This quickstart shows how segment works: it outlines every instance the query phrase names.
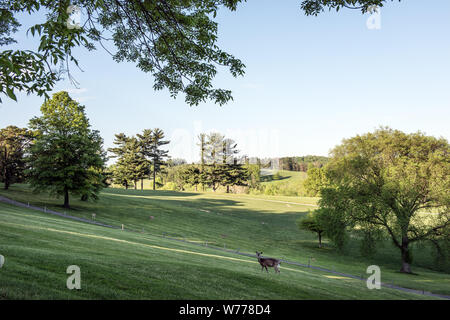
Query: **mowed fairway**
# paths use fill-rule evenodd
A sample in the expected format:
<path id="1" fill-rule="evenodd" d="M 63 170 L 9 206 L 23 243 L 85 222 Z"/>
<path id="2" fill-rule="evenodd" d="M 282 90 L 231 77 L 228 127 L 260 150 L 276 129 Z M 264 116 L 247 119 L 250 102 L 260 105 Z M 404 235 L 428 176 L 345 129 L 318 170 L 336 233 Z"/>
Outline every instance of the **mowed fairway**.
<path id="1" fill-rule="evenodd" d="M 0 203 L 0 253 L 7 259 L 0 271 L 0 299 L 275 299 L 422 299 L 428 297 L 385 288 L 378 290 L 368 290 L 364 282 L 287 264 L 281 264 L 281 274 L 263 272 L 255 259 L 209 248 L 163 238 L 162 234 L 217 246 L 252 253 L 256 250 L 264 251 L 264 255 L 305 263 L 314 256 L 313 264 L 356 275 L 364 275 L 366 269 L 373 261 L 357 256 L 339 254 L 330 248 L 318 250 L 314 235 L 296 230 L 295 220 L 311 208 L 308 199 L 294 198 L 287 199 L 270 197 L 237 195 L 141 191 L 112 189 L 105 189 L 97 203 L 88 203 L 74 200 L 68 214 L 88 218 L 95 212 L 97 221 L 117 225 L 124 224 L 126 229 L 130 228 L 144 233 L 122 231 L 82 223 L 31 210 Z M 418 275 L 410 276 L 397 273 L 398 257 L 393 249 L 385 248 L 384 253 L 375 257 L 382 270 L 382 281 L 416 289 L 449 294 L 450 280 L 448 274 L 435 272 L 423 267 L 413 266 Z M 0 194 L 16 200 L 61 211 L 60 202 L 47 196 L 34 194 L 25 186 L 13 186 L 11 190 Z M 78 265 L 81 269 L 81 290 L 67 290 L 66 285 L 68 265 Z"/>

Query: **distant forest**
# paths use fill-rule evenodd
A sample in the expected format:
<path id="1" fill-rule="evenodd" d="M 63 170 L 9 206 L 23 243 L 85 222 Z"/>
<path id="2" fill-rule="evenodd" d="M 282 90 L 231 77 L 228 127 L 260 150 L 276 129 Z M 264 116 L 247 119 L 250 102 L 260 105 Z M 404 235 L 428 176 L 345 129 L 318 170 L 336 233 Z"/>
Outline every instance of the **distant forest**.
<path id="1" fill-rule="evenodd" d="M 328 157 L 307 155 L 308 156 L 296 157 L 287 157 L 279 158 L 279 169 L 281 170 L 300 171 L 305 172 L 311 167 L 315 167 L 319 168 L 323 166 L 327 163 L 329 159 Z"/>

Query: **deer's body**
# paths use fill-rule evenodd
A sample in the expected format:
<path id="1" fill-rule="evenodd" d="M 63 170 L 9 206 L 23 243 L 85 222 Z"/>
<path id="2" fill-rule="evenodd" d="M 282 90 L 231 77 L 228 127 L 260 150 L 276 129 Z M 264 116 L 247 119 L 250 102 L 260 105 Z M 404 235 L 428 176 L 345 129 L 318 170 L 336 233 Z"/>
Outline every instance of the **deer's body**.
<path id="1" fill-rule="evenodd" d="M 279 267 L 281 263 L 280 260 L 272 258 L 262 258 L 261 254 L 263 253 L 261 252 L 256 252 L 258 261 L 262 267 L 261 271 L 263 271 L 264 267 L 268 273 L 268 271 L 267 267 L 273 267 L 276 273 L 280 273 Z"/>

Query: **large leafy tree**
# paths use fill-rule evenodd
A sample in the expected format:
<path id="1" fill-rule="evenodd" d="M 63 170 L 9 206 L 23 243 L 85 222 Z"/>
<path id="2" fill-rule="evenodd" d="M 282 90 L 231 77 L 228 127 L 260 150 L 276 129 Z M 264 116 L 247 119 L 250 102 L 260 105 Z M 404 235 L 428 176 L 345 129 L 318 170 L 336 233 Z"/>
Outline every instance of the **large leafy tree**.
<path id="1" fill-rule="evenodd" d="M 0 64 L 2 79 L 1 92 L 16 100 L 15 91 L 20 90 L 44 96 L 64 73 L 72 79 L 70 72 L 71 65 L 79 65 L 73 50 L 79 46 L 92 50 L 100 46 L 106 49 L 116 62 L 127 61 L 135 63 L 142 71 L 152 74 L 154 78 L 154 89 L 160 90 L 166 87 L 175 98 L 180 92 L 185 94 L 187 104 L 194 105 L 209 99 L 222 105 L 232 98 L 229 90 L 214 88 L 212 82 L 219 66 L 227 68 L 234 77 L 244 75 L 244 65 L 240 60 L 219 48 L 217 41 L 218 26 L 214 19 L 220 6 L 235 10 L 240 0 L 191 0 L 187 1 L 173 0 L 152 1 L 148 0 L 66 0 L 58 1 L 36 0 L 0 0 L 0 45 L 13 43 L 12 34 L 21 26 L 17 16 L 24 13 L 35 14 L 40 11 L 47 13 L 46 21 L 31 27 L 28 34 L 40 36 L 40 43 L 37 50 L 6 50 L 0 54 Z M 69 8 L 79 7 L 84 20 L 77 26 L 72 22 Z M 112 52 L 107 49 L 110 41 L 116 49 Z M 57 67 L 62 61 L 63 69 Z"/>
<path id="2" fill-rule="evenodd" d="M 79 195 L 84 198 L 97 198 L 97 194 L 103 186 L 104 177 L 103 172 L 106 158 L 103 149 L 103 141 L 97 130 L 91 130 L 90 125 L 83 106 L 71 99 L 67 92 L 62 91 L 54 94 L 52 98 L 46 101 L 41 108 L 42 116 L 31 119 L 29 124 L 30 128 L 36 131 L 37 136 L 30 150 L 28 161 L 29 168 L 28 172 L 30 185 L 37 191 L 47 190 L 56 195 L 64 197 L 64 207 L 69 209 L 69 194 Z"/>
<path id="3" fill-rule="evenodd" d="M 12 183 L 22 181 L 24 180 L 25 162 L 25 156 L 29 147 L 30 147 L 33 137 L 33 133 L 29 130 L 25 128 L 19 128 L 15 126 L 9 126 L 0 130 L 0 181 L 4 183 L 4 189 L 7 190 Z"/>
<path id="4" fill-rule="evenodd" d="M 226 67 L 234 77 L 243 75 L 245 66 L 239 59 L 221 49 L 217 44 L 218 23 L 214 20 L 221 7 L 236 11 L 238 4 L 246 0 L 63 0 L 59 1 L 37 0 L 0 0 L 0 47 L 16 42 L 12 36 L 20 28 L 19 16 L 32 15 L 40 11 L 46 13 L 46 20 L 29 28 L 29 34 L 40 37 L 39 48 L 24 50 L 7 50 L 0 52 L 0 92 L 15 100 L 17 90 L 42 96 L 52 89 L 58 79 L 65 75 L 72 79 L 70 68 L 72 63 L 78 66 L 78 61 L 74 53 L 76 47 L 84 47 L 91 51 L 100 46 L 111 53 L 113 59 L 118 62 L 125 61 L 133 62 L 143 71 L 152 74 L 155 80 L 153 89 L 160 90 L 166 87 L 174 97 L 183 92 L 188 105 L 194 105 L 209 99 L 221 105 L 232 99 L 230 90 L 213 87 L 212 82 L 220 67 Z M 316 15 L 326 9 L 354 8 L 366 13 L 373 5 L 382 6 L 387 0 L 306 0 L 301 2 L 301 7 L 306 15 Z M 83 20 L 78 26 L 72 22 L 69 9 L 72 4 L 78 6 L 82 12 Z M 108 40 L 116 49 L 112 52 L 106 49 Z M 57 67 L 61 62 L 63 67 Z"/>
<path id="5" fill-rule="evenodd" d="M 438 245 L 449 241 L 450 213 L 450 146 L 447 140 L 434 138 L 420 133 L 407 134 L 387 128 L 382 128 L 374 132 L 347 139 L 332 151 L 332 157 L 327 169 L 327 176 L 330 181 L 330 186 L 321 190 L 320 207 L 346 227 L 352 227 L 365 234 L 369 240 L 376 234 L 382 232 L 390 238 L 401 254 L 401 272 L 411 273 L 412 256 L 410 246 L 413 242 L 430 241 Z"/>

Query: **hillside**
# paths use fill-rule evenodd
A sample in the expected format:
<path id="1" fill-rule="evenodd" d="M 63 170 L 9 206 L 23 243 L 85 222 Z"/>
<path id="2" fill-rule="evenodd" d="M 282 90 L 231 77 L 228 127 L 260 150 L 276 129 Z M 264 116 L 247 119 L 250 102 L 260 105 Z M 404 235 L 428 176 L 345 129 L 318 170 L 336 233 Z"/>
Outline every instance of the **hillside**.
<path id="1" fill-rule="evenodd" d="M 306 196 L 306 191 L 304 190 L 303 183 L 307 176 L 306 172 L 293 171 L 279 170 L 274 170 L 262 169 L 261 174 L 261 184 L 258 190 L 252 191 L 252 193 L 257 194 L 271 195 L 290 196 Z"/>
<path id="2" fill-rule="evenodd" d="M 83 298 L 114 299 L 176 299 L 180 298 L 235 299 L 405 299 L 425 297 L 385 288 L 381 290 L 367 290 L 364 282 L 282 263 L 280 275 L 262 273 L 256 259 L 216 250 L 212 246 L 238 250 L 250 254 L 259 249 L 266 255 L 304 263 L 313 257 L 312 264 L 355 275 L 364 275 L 368 265 L 376 263 L 383 269 L 382 281 L 406 287 L 446 294 L 450 294 L 448 274 L 431 271 L 427 252 L 417 254 L 414 269 L 419 275 L 411 276 L 397 273 L 398 265 L 397 252 L 388 247 L 371 261 L 358 255 L 356 247 L 345 255 L 336 252 L 330 247 L 321 250 L 316 247 L 316 240 L 312 234 L 296 230 L 295 220 L 309 210 L 312 205 L 295 198 L 290 201 L 280 198 L 259 196 L 143 191 L 108 189 L 101 194 L 101 199 L 96 203 L 73 201 L 73 208 L 68 214 L 90 219 L 96 212 L 96 220 L 116 225 L 124 224 L 126 230 L 131 229 L 139 232 L 129 232 L 104 228 L 0 203 L 1 253 L 7 258 L 0 274 L 0 298 L 50 299 Z M 25 186 L 13 186 L 11 190 L 0 194 L 21 201 L 58 210 L 60 201 L 34 194 Z M 65 288 L 65 269 L 72 263 L 82 268 L 84 291 L 70 291 Z M 160 237 L 164 234 L 198 243 L 208 242 L 208 247 L 200 246 Z"/>

